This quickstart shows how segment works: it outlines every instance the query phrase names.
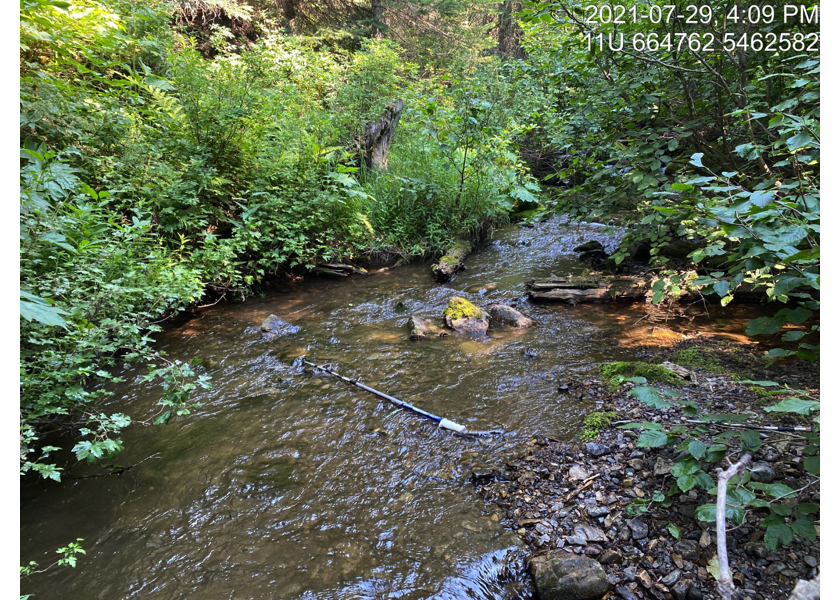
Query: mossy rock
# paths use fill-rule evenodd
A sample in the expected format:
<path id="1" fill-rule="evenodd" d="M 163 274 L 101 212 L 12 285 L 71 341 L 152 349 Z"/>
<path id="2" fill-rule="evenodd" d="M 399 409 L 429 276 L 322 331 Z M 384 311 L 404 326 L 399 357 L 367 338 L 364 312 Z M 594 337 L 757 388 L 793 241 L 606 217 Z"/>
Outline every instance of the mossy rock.
<path id="1" fill-rule="evenodd" d="M 472 250 L 472 245 L 469 241 L 463 240 L 458 240 L 452 245 L 436 264 L 432 265 L 432 270 L 437 280 L 443 282 L 450 281 L 458 271 L 465 270 L 464 260 Z"/>
<path id="2" fill-rule="evenodd" d="M 659 382 L 679 386 L 685 385 L 685 381 L 674 373 L 663 366 L 642 362 L 634 361 L 632 362 L 616 362 L 601 364 L 600 369 L 601 374 L 608 384 L 610 391 L 616 391 L 626 378 L 637 377 L 643 377 L 649 382 Z"/>
<path id="3" fill-rule="evenodd" d="M 485 334 L 490 325 L 490 318 L 487 312 L 461 297 L 453 297 L 444 310 L 444 318 L 447 326 L 457 332 L 477 334 Z"/>
<path id="4" fill-rule="evenodd" d="M 448 320 L 454 320 L 466 318 L 481 318 L 484 311 L 467 300 L 461 297 L 453 297 L 444 310 L 444 317 Z"/>
<path id="5" fill-rule="evenodd" d="M 581 441 L 590 441 L 596 439 L 599 431 L 610 426 L 617 416 L 615 412 L 598 411 L 588 414 L 584 420 L 583 430 L 580 435 Z"/>
<path id="6" fill-rule="evenodd" d="M 701 369 L 709 373 L 718 374 L 722 374 L 728 371 L 721 366 L 719 358 L 714 351 L 706 350 L 694 346 L 675 352 L 671 358 L 672 363 L 693 369 Z"/>

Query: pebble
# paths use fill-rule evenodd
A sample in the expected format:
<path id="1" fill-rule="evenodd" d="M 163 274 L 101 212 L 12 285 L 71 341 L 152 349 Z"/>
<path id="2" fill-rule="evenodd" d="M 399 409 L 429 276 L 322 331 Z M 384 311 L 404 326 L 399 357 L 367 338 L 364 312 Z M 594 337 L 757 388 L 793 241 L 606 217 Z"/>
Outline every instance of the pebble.
<path id="1" fill-rule="evenodd" d="M 637 576 L 640 581 L 645 588 L 650 589 L 653 585 L 653 581 L 649 573 L 645 570 L 641 570 Z"/>
<path id="2" fill-rule="evenodd" d="M 654 466 L 654 474 L 658 476 L 662 475 L 666 475 L 670 474 L 673 467 L 673 462 L 664 458 L 660 456 L 657 459 Z"/>
<path id="3" fill-rule="evenodd" d="M 616 593 L 620 595 L 623 599 L 628 600 L 638 600 L 638 596 L 631 591 L 628 587 L 624 586 L 619 586 L 615 588 Z"/>
<path id="4" fill-rule="evenodd" d="M 587 506 L 587 514 L 591 517 L 601 517 L 609 514 L 610 510 L 607 506 Z"/>
<path id="5" fill-rule="evenodd" d="M 588 543 L 585 538 L 575 535 L 572 536 L 567 536 L 565 540 L 569 545 L 584 546 Z"/>
<path id="6" fill-rule="evenodd" d="M 632 519 L 627 524 L 631 531 L 633 539 L 638 540 L 647 537 L 649 528 L 647 524 L 636 518 Z"/>
<path id="7" fill-rule="evenodd" d="M 603 530 L 593 526 L 581 523 L 574 526 L 574 535 L 582 538 L 591 542 L 606 542 L 608 539 Z"/>
<path id="8" fill-rule="evenodd" d="M 621 562 L 623 558 L 622 554 L 618 550 L 610 549 L 603 553 L 599 560 L 600 563 L 605 564 L 616 564 Z"/>
<path id="9" fill-rule="evenodd" d="M 770 483 L 776 478 L 776 473 L 770 464 L 766 462 L 757 462 L 749 470 L 752 480 L 762 483 Z"/>
<path id="10" fill-rule="evenodd" d="M 570 478 L 579 480 L 583 480 L 589 477 L 588 473 L 579 465 L 573 465 L 569 470 L 568 474 Z"/>
<path id="11" fill-rule="evenodd" d="M 670 588 L 672 593 L 677 600 L 686 600 L 687 595 L 690 584 L 687 580 L 681 579 L 675 584 Z"/>
<path id="12" fill-rule="evenodd" d="M 682 573 L 680 569 L 675 569 L 662 578 L 661 583 L 669 587 L 669 588 L 677 583 Z"/>
<path id="13" fill-rule="evenodd" d="M 684 557 L 688 557 L 695 560 L 698 553 L 698 543 L 691 540 L 681 540 L 674 545 L 674 547 L 680 555 Z"/>
<path id="14" fill-rule="evenodd" d="M 609 447 L 603 444 L 592 442 L 588 442 L 585 447 L 588 453 L 595 457 L 601 456 L 609 452 Z"/>

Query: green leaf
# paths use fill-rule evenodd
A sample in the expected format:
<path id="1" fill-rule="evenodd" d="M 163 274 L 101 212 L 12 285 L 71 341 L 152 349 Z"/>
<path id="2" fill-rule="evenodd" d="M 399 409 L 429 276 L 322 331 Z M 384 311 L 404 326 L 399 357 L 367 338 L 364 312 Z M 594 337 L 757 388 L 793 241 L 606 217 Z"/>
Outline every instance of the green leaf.
<path id="1" fill-rule="evenodd" d="M 706 454 L 706 462 L 716 462 L 722 459 L 726 455 L 727 451 L 727 446 L 720 444 L 716 444 L 709 447 Z"/>
<path id="2" fill-rule="evenodd" d="M 645 430 L 640 435 L 636 443 L 637 447 L 661 447 L 667 444 L 668 439 L 668 435 L 662 431 L 650 430 Z"/>
<path id="3" fill-rule="evenodd" d="M 694 517 L 698 520 L 704 522 L 716 522 L 716 504 L 705 504 L 700 506 L 695 510 Z"/>
<path id="4" fill-rule="evenodd" d="M 172 413 L 169 409 L 156 417 L 153 422 L 154 425 L 159 425 L 168 423 L 172 415 Z"/>
<path id="5" fill-rule="evenodd" d="M 691 475 L 680 477 L 677 480 L 677 484 L 682 492 L 686 492 L 695 486 L 698 482 L 697 478 Z"/>
<path id="6" fill-rule="evenodd" d="M 681 532 L 680 528 L 672 523 L 669 523 L 669 524 L 667 528 L 669 532 L 673 537 L 679 541 L 681 538 Z"/>
<path id="7" fill-rule="evenodd" d="M 730 287 L 729 281 L 722 280 L 715 283 L 713 287 L 714 291 L 718 296 L 723 297 L 727 295 L 729 291 Z"/>
<path id="8" fill-rule="evenodd" d="M 67 315 L 67 312 L 51 305 L 51 301 L 47 300 L 21 289 L 19 292 L 20 296 L 20 316 L 29 321 L 35 321 L 44 325 L 51 326 L 58 326 L 67 329 L 67 323 L 61 315 Z"/>
<path id="9" fill-rule="evenodd" d="M 778 524 L 770 525 L 767 529 L 764 536 L 765 546 L 772 551 L 778 549 L 780 544 L 787 544 L 793 541 L 793 533 L 789 526 L 783 524 Z"/>
<path id="10" fill-rule="evenodd" d="M 789 398 L 773 405 L 763 409 L 767 412 L 773 412 L 792 413 L 796 414 L 807 415 L 812 411 L 819 410 L 820 406 L 820 402 L 806 400 L 798 398 Z"/>
<path id="11" fill-rule="evenodd" d="M 811 514 L 819 512 L 820 508 L 819 505 L 812 503 L 801 503 L 797 505 L 797 509 L 800 514 Z"/>
<path id="12" fill-rule="evenodd" d="M 754 335 L 771 334 L 778 332 L 785 324 L 785 319 L 780 317 L 760 317 L 750 321 L 747 326 L 746 331 L 747 335 L 752 336 Z"/>
<path id="13" fill-rule="evenodd" d="M 690 160 L 690 164 L 691 164 L 698 167 L 703 167 L 702 161 L 703 153 L 696 153 L 694 154 L 693 154 Z"/>
<path id="14" fill-rule="evenodd" d="M 796 341 L 804 337 L 807 333 L 806 331 L 796 330 L 786 331 L 782 336 L 782 341 Z"/>
<path id="15" fill-rule="evenodd" d="M 803 516 L 799 516 L 790 526 L 793 532 L 801 537 L 810 541 L 816 541 L 816 530 L 812 520 Z"/>
<path id="16" fill-rule="evenodd" d="M 693 185 L 685 183 L 673 183 L 671 186 L 672 189 L 678 191 L 692 191 L 695 189 Z"/>
<path id="17" fill-rule="evenodd" d="M 813 145 L 814 140 L 811 136 L 804 132 L 800 132 L 795 135 L 787 139 L 786 142 L 790 151 L 795 151 L 805 147 Z"/>
<path id="18" fill-rule="evenodd" d="M 672 406 L 672 404 L 664 400 L 656 389 L 646 386 L 637 386 L 629 391 L 629 394 L 637 398 L 645 405 L 658 409 L 668 408 Z"/>
<path id="19" fill-rule="evenodd" d="M 812 474 L 816 475 L 820 475 L 820 459 L 819 455 L 806 458 L 804 462 L 804 466 L 805 470 Z"/>
<path id="20" fill-rule="evenodd" d="M 689 445 L 688 450 L 691 455 L 697 460 L 700 460 L 704 455 L 706 453 L 707 447 L 705 443 L 701 441 L 697 440 L 692 440 Z"/>
<path id="21" fill-rule="evenodd" d="M 720 580 L 720 567 L 718 557 L 714 555 L 707 563 L 706 568 L 709 574 L 713 576 L 715 580 Z"/>
<path id="22" fill-rule="evenodd" d="M 671 470 L 672 475 L 677 478 L 693 474 L 700 470 L 700 466 L 697 460 L 689 459 L 683 459 L 676 463 Z"/>
<path id="23" fill-rule="evenodd" d="M 794 490 L 788 486 L 784 484 L 778 483 L 767 484 L 766 493 L 775 498 L 780 498 L 792 494 Z"/>

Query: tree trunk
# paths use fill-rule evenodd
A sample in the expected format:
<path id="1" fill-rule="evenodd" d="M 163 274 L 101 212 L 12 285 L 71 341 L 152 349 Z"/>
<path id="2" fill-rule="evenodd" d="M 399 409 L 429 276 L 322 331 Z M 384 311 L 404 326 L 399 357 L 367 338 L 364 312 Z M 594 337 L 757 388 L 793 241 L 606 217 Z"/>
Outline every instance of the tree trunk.
<path id="1" fill-rule="evenodd" d="M 522 31 L 513 13 L 522 11 L 522 2 L 519 0 L 505 0 L 500 8 L 498 35 L 498 52 L 501 56 L 519 59 L 525 58 L 525 54 L 521 46 Z"/>
<path id="2" fill-rule="evenodd" d="M 387 170 L 387 153 L 405 103 L 401 98 L 389 104 L 386 108 L 377 122 L 370 122 L 366 124 L 363 140 L 363 151 L 365 164 L 368 169 L 375 168 Z"/>
<path id="3" fill-rule="evenodd" d="M 373 37 L 377 39 L 382 39 L 384 26 L 383 19 L 384 7 L 381 0 L 372 0 L 372 7 L 374 23 L 373 24 Z"/>

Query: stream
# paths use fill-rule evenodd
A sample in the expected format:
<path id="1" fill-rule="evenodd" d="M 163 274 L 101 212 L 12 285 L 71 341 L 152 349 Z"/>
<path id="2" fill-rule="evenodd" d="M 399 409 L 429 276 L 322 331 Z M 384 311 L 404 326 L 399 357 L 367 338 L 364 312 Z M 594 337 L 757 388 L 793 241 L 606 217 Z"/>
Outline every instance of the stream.
<path id="1" fill-rule="evenodd" d="M 558 381 L 593 376 L 597 362 L 636 359 L 641 346 L 667 344 L 697 329 L 735 336 L 745 322 L 731 306 L 726 317 L 650 324 L 642 307 L 618 304 L 578 306 L 527 304 L 524 281 L 584 270 L 571 248 L 593 238 L 614 249 L 622 232 L 599 225 L 567 225 L 556 218 L 529 228 L 515 226 L 497 233 L 490 243 L 466 260 L 468 269 L 446 285 L 434 283 L 428 264 L 415 264 L 340 280 L 311 278 L 279 287 L 246 302 L 221 304 L 194 312 L 194 317 L 157 335 L 157 345 L 171 359 L 204 361 L 195 369 L 212 376 L 212 388 L 195 394 L 202 407 L 161 427 L 129 427 L 118 463 L 128 465 L 153 457 L 118 476 L 70 479 L 102 471 L 84 466 L 71 467 L 61 485 L 28 477 L 21 482 L 21 562 L 53 563 L 56 548 L 81 536 L 86 552 L 75 569 L 59 568 L 23 580 L 21 592 L 35 594 L 35 599 L 270 599 L 455 598 L 512 600 L 531 597 L 528 579 L 514 575 L 519 540 L 500 525 L 501 512 L 477 496 L 470 477 L 510 463 L 535 434 L 569 441 L 577 432 L 592 403 L 558 393 Z M 450 335 L 409 342 L 405 323 L 411 314 L 439 323 L 447 301 L 456 294 L 482 305 L 496 300 L 514 304 L 538 323 L 528 330 L 494 329 L 483 340 Z M 438 429 L 434 423 L 327 376 L 307 372 L 300 358 L 305 357 L 393 396 L 474 429 L 503 429 L 505 434 L 473 440 Z M 107 409 L 143 420 L 152 416 L 161 388 L 141 382 L 142 370 L 126 370 Z M 296 335 L 265 340 L 258 327 L 272 313 L 301 328 Z"/>

